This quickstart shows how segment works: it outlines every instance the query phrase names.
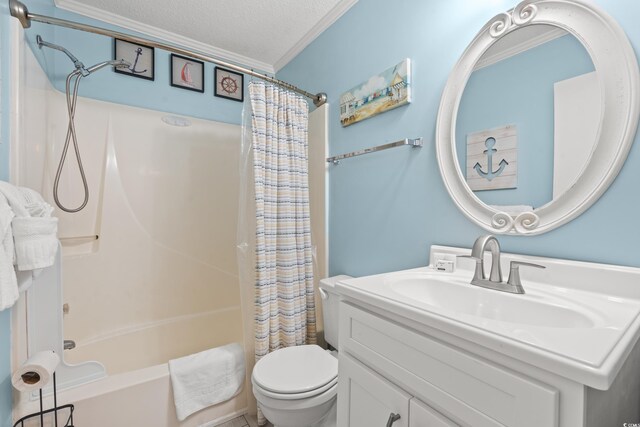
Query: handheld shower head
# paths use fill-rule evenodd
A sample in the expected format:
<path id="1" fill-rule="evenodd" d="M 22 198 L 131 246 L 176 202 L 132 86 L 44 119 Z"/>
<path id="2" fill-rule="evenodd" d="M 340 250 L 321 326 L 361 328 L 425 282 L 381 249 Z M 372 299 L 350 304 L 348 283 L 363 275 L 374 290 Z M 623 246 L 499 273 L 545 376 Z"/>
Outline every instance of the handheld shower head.
<path id="1" fill-rule="evenodd" d="M 90 67 L 86 68 L 86 70 L 89 74 L 108 66 L 112 66 L 115 68 L 127 68 L 131 66 L 129 62 L 122 60 L 115 60 L 105 61 L 94 65 Z"/>
<path id="2" fill-rule="evenodd" d="M 56 205 L 62 210 L 68 213 L 75 213 L 81 211 L 87 204 L 89 200 L 89 189 L 80 154 L 74 121 L 79 85 L 83 77 L 86 77 L 93 72 L 108 66 L 112 66 L 116 68 L 127 67 L 132 66 L 129 62 L 122 60 L 111 60 L 102 62 L 87 68 L 83 66 L 79 67 L 76 63 L 76 69 L 71 72 L 67 77 L 66 82 L 66 95 L 68 115 L 69 121 L 68 122 L 67 133 L 58 168 L 55 175 L 53 187 L 53 194 Z M 60 181 L 68 150 L 71 143 L 75 152 L 78 167 L 84 189 L 84 198 L 82 203 L 78 206 L 74 208 L 67 207 L 60 201 L 59 194 Z M 39 36 L 37 42 L 42 46 L 48 45 Z M 58 45 L 49 46 L 55 49 L 61 50 L 71 56 L 64 48 L 59 49 Z"/>

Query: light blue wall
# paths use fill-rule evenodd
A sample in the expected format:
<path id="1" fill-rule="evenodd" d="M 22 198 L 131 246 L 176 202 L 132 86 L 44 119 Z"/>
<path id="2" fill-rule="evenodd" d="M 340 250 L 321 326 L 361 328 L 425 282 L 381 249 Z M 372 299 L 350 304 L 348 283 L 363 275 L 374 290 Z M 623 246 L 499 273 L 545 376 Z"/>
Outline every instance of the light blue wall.
<path id="1" fill-rule="evenodd" d="M 9 65 L 9 37 L 8 24 L 9 18 L 6 2 L 0 2 L 0 78 L 1 82 L 0 95 L 0 125 L 1 129 L 0 138 L 0 180 L 7 180 L 9 172 L 9 117 L 7 113 L 9 106 L 9 81 L 8 77 Z M 0 311 L 0 427 L 10 427 L 11 421 L 12 387 L 10 381 L 10 310 Z"/>
<path id="2" fill-rule="evenodd" d="M 508 125 L 516 125 L 518 144 L 518 188 L 475 192 L 477 196 L 487 204 L 500 205 L 527 205 L 539 207 L 552 200 L 554 157 L 554 83 L 593 71 L 593 64 L 586 50 L 574 36 L 566 35 L 489 66 L 476 70 L 471 76 L 462 97 L 456 124 L 456 147 L 462 171 L 467 171 L 466 153 L 467 135 L 471 133 Z M 494 158 L 494 168 L 501 158 Z"/>
<path id="3" fill-rule="evenodd" d="M 484 23 L 498 13 L 513 7 L 514 0 L 473 1 L 469 0 L 425 1 L 421 0 L 400 0 L 390 3 L 384 0 L 360 0 L 357 4 L 282 70 L 278 76 L 304 88 L 327 91 L 331 105 L 329 138 L 331 154 L 337 154 L 407 137 L 424 136 L 426 144 L 420 151 L 401 148 L 347 160 L 330 170 L 329 200 L 330 270 L 332 274 L 343 273 L 361 275 L 426 265 L 429 245 L 442 244 L 470 247 L 476 237 L 485 232 L 468 221 L 456 208 L 443 185 L 438 169 L 433 142 L 439 100 L 448 75 L 460 55 Z M 640 207 L 640 145 L 636 141 L 623 170 L 605 195 L 578 219 L 547 234 L 533 237 L 500 237 L 504 251 L 635 266 L 640 267 L 640 251 L 638 244 L 637 212 Z M 405 58 L 413 59 L 414 103 L 346 128 L 340 127 L 338 102 L 341 93 Z M 640 28 L 637 24 L 640 6 L 636 0 L 598 0 L 598 4 L 615 18 L 627 33 L 637 52 L 640 42 Z"/>
<path id="4" fill-rule="evenodd" d="M 237 124 L 241 123 L 242 103 L 221 98 L 214 97 L 214 64 L 205 63 L 205 93 L 199 93 L 170 86 L 170 55 L 167 51 L 155 49 L 155 80 L 151 81 L 118 74 L 106 68 L 82 80 L 80 87 L 80 96 L 199 118 Z M 64 91 L 66 76 L 74 69 L 71 61 L 62 53 L 45 49 L 41 52 L 35 43 L 36 35 L 40 34 L 47 41 L 62 45 L 88 66 L 113 58 L 113 39 L 106 37 L 82 32 L 75 30 L 35 23 L 26 33 L 28 41 L 53 84 L 59 91 Z M 26 1 L 32 13 L 52 14 L 57 17 L 129 33 L 133 32 L 54 7 L 53 0 Z M 245 86 L 249 83 L 245 77 Z"/>

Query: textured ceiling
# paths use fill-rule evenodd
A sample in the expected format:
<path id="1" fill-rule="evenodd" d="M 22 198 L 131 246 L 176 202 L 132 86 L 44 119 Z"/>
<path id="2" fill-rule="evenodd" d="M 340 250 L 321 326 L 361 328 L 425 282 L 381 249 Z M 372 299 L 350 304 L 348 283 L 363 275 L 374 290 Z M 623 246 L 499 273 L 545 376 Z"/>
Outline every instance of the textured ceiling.
<path id="1" fill-rule="evenodd" d="M 58 6 L 81 13 L 91 11 L 94 16 L 102 11 L 111 19 L 104 19 L 108 22 L 121 17 L 181 36 L 220 49 L 231 52 L 239 56 L 250 58 L 255 62 L 276 65 L 316 28 L 337 10 L 345 7 L 345 3 L 352 5 L 354 1 L 342 0 L 162 0 L 55 0 Z"/>

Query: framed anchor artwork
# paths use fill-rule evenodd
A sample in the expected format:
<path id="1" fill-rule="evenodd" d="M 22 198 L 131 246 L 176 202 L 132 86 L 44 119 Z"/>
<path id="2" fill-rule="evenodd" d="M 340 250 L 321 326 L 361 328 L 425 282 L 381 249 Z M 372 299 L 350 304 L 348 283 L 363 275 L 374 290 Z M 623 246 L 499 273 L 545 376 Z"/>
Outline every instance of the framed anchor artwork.
<path id="1" fill-rule="evenodd" d="M 469 187 L 473 191 L 507 189 L 517 188 L 517 129 L 515 125 L 507 125 L 502 127 L 471 133 L 467 135 L 466 181 Z"/>
<path id="2" fill-rule="evenodd" d="M 114 67 L 114 72 L 144 79 L 151 80 L 155 80 L 155 61 L 154 48 L 147 46 L 134 43 L 119 39 L 114 39 L 114 60 L 124 60 L 132 64 L 126 68 Z"/>

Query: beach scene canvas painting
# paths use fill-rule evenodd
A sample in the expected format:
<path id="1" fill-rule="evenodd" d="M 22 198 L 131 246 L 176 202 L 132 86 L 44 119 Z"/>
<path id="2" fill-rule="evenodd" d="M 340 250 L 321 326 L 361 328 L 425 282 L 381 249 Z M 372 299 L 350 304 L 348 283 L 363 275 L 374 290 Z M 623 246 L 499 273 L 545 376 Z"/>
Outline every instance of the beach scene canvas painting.
<path id="1" fill-rule="evenodd" d="M 405 60 L 346 92 L 340 97 L 340 116 L 341 124 L 345 127 L 387 111 L 411 103 L 410 58 Z"/>

